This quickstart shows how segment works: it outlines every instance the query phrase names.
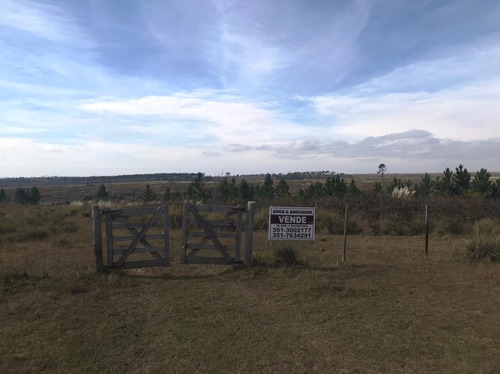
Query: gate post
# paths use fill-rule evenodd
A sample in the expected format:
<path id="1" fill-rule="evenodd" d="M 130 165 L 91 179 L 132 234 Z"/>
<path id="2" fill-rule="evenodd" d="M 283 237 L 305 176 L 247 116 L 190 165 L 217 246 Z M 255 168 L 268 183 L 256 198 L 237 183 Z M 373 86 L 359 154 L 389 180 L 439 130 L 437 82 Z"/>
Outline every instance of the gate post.
<path id="1" fill-rule="evenodd" d="M 247 226 L 246 230 L 245 251 L 245 258 L 246 266 L 253 266 L 253 243 L 254 221 L 254 210 L 255 210 L 254 206 L 255 202 L 250 200 L 247 205 Z"/>
<path id="2" fill-rule="evenodd" d="M 92 207 L 93 232 L 93 243 L 95 259 L 95 266 L 98 271 L 103 271 L 102 243 L 101 220 L 101 218 L 98 204 Z"/>

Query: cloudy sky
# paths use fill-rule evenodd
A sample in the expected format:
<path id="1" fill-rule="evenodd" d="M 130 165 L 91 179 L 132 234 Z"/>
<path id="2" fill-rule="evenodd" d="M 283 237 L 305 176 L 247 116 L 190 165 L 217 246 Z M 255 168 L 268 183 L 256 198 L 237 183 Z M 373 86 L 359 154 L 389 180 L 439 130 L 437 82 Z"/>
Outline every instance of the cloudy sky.
<path id="1" fill-rule="evenodd" d="M 101 175 L 165 172 L 203 172 L 211 175 L 322 170 L 350 173 L 377 172 L 379 163 L 386 163 L 389 172 L 437 172 L 463 164 L 472 172 L 482 167 L 500 172 L 500 1 L 496 0 L 170 0 L 0 0 L 0 176 Z"/>

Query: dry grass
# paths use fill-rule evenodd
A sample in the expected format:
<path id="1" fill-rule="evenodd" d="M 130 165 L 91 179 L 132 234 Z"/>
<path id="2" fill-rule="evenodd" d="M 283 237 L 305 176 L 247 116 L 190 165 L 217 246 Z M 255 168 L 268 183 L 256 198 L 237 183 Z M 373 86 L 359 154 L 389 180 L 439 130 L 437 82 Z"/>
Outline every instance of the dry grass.
<path id="1" fill-rule="evenodd" d="M 30 220 L 48 233 L 44 238 L 15 240 L 6 239 L 14 233 L 0 233 L 0 373 L 52 372 L 209 373 L 267 372 L 288 373 L 320 372 L 329 373 L 494 373 L 500 372 L 500 272 L 497 264 L 462 262 L 455 255 L 465 249 L 463 237 L 430 237 L 430 259 L 424 260 L 422 237 L 352 236 L 348 238 L 347 264 L 340 263 L 342 236 L 319 234 L 316 241 L 293 243 L 299 259 L 308 266 L 266 266 L 266 261 L 252 268 L 179 264 L 181 232 L 174 229 L 173 267 L 146 269 L 97 275 L 93 269 L 90 206 L 39 207 L 2 207 L 1 228 L 12 219 L 21 225 L 31 217 L 41 217 L 40 221 Z M 264 231 L 255 234 L 255 255 L 257 259 L 267 259 L 282 243 L 268 242 Z M 64 230 L 64 222 L 73 222 L 77 231 Z"/>

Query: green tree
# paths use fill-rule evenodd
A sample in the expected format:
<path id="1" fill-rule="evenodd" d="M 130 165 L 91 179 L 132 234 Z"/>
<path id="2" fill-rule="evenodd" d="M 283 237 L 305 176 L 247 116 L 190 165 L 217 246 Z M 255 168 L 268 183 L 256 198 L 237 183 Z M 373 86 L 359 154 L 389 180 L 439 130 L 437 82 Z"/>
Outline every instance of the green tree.
<path id="1" fill-rule="evenodd" d="M 101 184 L 97 192 L 97 198 L 100 200 L 106 200 L 109 198 L 109 194 L 104 184 Z"/>
<path id="2" fill-rule="evenodd" d="M 424 176 L 422 177 L 420 182 L 416 185 L 415 191 L 415 195 L 423 197 L 427 197 L 430 195 L 432 188 L 432 183 L 430 175 L 426 172 Z"/>
<path id="3" fill-rule="evenodd" d="M 231 190 L 231 186 L 227 179 L 228 178 L 223 178 L 219 183 L 217 191 L 219 198 L 222 202 L 226 202 L 231 196 L 232 195 Z"/>
<path id="4" fill-rule="evenodd" d="M 163 195 L 163 200 L 166 201 L 171 201 L 172 199 L 172 193 L 170 188 L 168 187 L 167 187 L 164 192 Z"/>
<path id="5" fill-rule="evenodd" d="M 272 177 L 268 172 L 265 177 L 263 188 L 263 190 L 261 192 L 264 198 L 271 199 L 274 197 L 274 192 L 273 181 Z"/>
<path id="6" fill-rule="evenodd" d="M 331 196 L 341 196 L 345 194 L 348 190 L 347 185 L 342 177 L 341 178 L 339 174 L 334 175 L 336 176 L 328 176 L 326 179 L 324 188 L 325 190 L 326 195 Z"/>
<path id="7" fill-rule="evenodd" d="M 372 190 L 376 193 L 378 194 L 382 192 L 383 188 L 381 183 L 377 181 L 378 182 L 373 183 L 372 186 Z"/>
<path id="8" fill-rule="evenodd" d="M 244 179 L 242 179 L 239 184 L 238 187 L 238 194 L 241 199 L 245 201 L 250 201 L 254 199 L 254 189 L 253 185 L 251 185 Z"/>
<path id="9" fill-rule="evenodd" d="M 382 175 L 380 176 L 383 178 L 385 173 L 387 169 L 386 165 L 383 163 L 378 166 L 378 170 L 377 173 Z"/>
<path id="10" fill-rule="evenodd" d="M 230 194 L 232 199 L 237 199 L 239 195 L 239 192 L 238 185 L 235 178 L 233 177 L 232 176 L 231 185 Z"/>
<path id="11" fill-rule="evenodd" d="M 3 188 L 1 189 L 0 190 L 0 203 L 6 201 L 7 197 L 6 196 L 5 190 Z"/>
<path id="12" fill-rule="evenodd" d="M 357 187 L 355 183 L 355 179 L 351 178 L 349 186 L 347 187 L 347 191 L 349 195 L 356 195 L 360 193 L 360 191 Z"/>
<path id="13" fill-rule="evenodd" d="M 278 183 L 275 189 L 275 193 L 278 198 L 283 198 L 290 197 L 290 188 L 287 182 L 282 178 L 281 178 Z"/>
<path id="14" fill-rule="evenodd" d="M 500 198 L 500 179 L 497 179 L 495 183 L 492 183 L 491 191 L 491 197 L 496 198 Z"/>
<path id="15" fill-rule="evenodd" d="M 436 179 L 435 184 L 434 182 L 434 187 L 437 193 L 442 196 L 448 197 L 453 196 L 454 192 L 453 177 L 453 172 L 448 168 L 446 168 L 443 172 L 443 176 L 441 180 L 438 176 Z"/>
<path id="16" fill-rule="evenodd" d="M 466 168 L 465 169 L 461 163 L 455 170 L 455 172 L 452 178 L 456 195 L 460 196 L 465 194 L 470 188 L 471 175 Z"/>
<path id="17" fill-rule="evenodd" d="M 200 172 L 198 172 L 191 183 L 188 187 L 188 192 L 187 190 L 188 198 L 189 200 L 196 201 L 202 201 L 202 202 L 206 200 L 206 193 L 204 190 L 204 174 Z"/>
<path id="18" fill-rule="evenodd" d="M 14 197 L 14 201 L 21 204 L 28 204 L 29 202 L 29 198 L 27 192 L 22 188 L 18 188 L 15 190 Z"/>
<path id="19" fill-rule="evenodd" d="M 318 199 L 324 197 L 326 194 L 326 189 L 324 184 L 320 182 L 315 182 L 317 183 L 311 183 L 306 189 L 303 193 L 303 197 L 310 199 Z M 302 198 L 302 195 L 299 190 L 300 197 L 301 196 Z"/>
<path id="20" fill-rule="evenodd" d="M 481 168 L 475 175 L 471 183 L 471 189 L 474 194 L 481 196 L 487 196 L 491 194 L 492 190 L 492 183 L 490 180 L 491 174 L 486 170 L 488 169 Z"/>
<path id="21" fill-rule="evenodd" d="M 390 195 L 394 190 L 396 188 L 402 188 L 404 185 L 401 178 L 393 178 L 391 182 L 387 188 L 387 191 Z"/>
<path id="22" fill-rule="evenodd" d="M 156 200 L 156 195 L 151 188 L 152 187 L 148 184 L 146 184 L 146 189 L 145 189 L 143 197 L 146 202 L 148 202 Z"/>
<path id="23" fill-rule="evenodd" d="M 32 205 L 37 205 L 41 198 L 41 195 L 39 190 L 37 187 L 33 186 L 29 191 L 27 194 L 28 196 L 28 203 Z"/>

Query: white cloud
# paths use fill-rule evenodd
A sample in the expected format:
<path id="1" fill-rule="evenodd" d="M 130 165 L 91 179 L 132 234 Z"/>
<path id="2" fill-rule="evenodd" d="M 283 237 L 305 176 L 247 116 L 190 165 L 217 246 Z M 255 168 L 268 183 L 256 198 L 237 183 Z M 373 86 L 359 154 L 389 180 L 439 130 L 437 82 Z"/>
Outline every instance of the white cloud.
<path id="1" fill-rule="evenodd" d="M 240 98 L 228 95 L 204 97 L 197 91 L 192 95 L 185 93 L 168 96 L 148 96 L 137 99 L 123 100 L 95 100 L 87 102 L 81 105 L 81 109 L 97 113 L 111 113 L 126 116 L 157 116 L 159 121 L 163 118 L 173 119 L 172 123 L 178 123 L 174 120 L 187 120 L 197 123 L 196 130 L 206 135 L 215 137 L 219 142 L 231 144 L 245 142 L 252 145 L 260 144 L 265 141 L 279 139 L 292 139 L 309 134 L 312 129 L 288 122 L 270 109 L 261 107 L 244 101 Z M 176 131 L 182 130 L 178 127 L 174 129 L 166 122 L 164 126 Z"/>
<path id="2" fill-rule="evenodd" d="M 342 96 L 338 95 L 316 97 L 312 99 L 316 111 L 324 116 L 330 118 L 335 125 L 334 132 L 347 139 L 354 140 L 363 138 L 367 136 L 381 136 L 385 134 L 402 132 L 414 129 L 426 130 L 438 137 L 459 140 L 481 140 L 500 137 L 498 131 L 500 124 L 500 80 L 482 82 L 452 90 L 444 90 L 432 93 L 425 92 L 405 93 L 389 93 L 376 96 Z"/>
<path id="3" fill-rule="evenodd" d="M 23 31 L 48 40 L 61 43 L 75 43 L 77 40 L 80 45 L 83 43 L 90 47 L 94 44 L 86 39 L 80 29 L 73 21 L 71 17 L 60 8 L 53 6 L 33 1 L 28 1 L 3 0 L 0 3 L 0 25 Z"/>

